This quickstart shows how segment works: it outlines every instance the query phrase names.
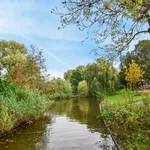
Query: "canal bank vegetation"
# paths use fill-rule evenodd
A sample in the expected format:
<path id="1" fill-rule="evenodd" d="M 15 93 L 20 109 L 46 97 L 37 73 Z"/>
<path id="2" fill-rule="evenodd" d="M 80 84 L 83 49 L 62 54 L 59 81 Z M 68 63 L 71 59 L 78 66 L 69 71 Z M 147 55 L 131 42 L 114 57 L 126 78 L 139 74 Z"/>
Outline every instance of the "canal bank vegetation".
<path id="1" fill-rule="evenodd" d="M 100 116 L 101 118 L 105 119 L 109 127 L 112 131 L 115 136 L 116 136 L 117 142 L 123 146 L 123 149 L 127 149 L 144 150 L 149 149 L 150 145 L 149 138 L 150 140 L 150 134 L 149 130 L 150 126 L 150 122 L 149 118 L 150 114 L 150 89 L 149 85 L 150 77 L 149 70 L 150 52 L 149 48 L 150 44 L 150 40 L 145 40 L 139 42 L 135 47 L 135 48 L 132 52 L 128 52 L 125 56 L 123 56 L 121 60 L 120 71 L 120 83 L 122 89 L 122 87 L 126 88 L 114 95 L 106 97 L 102 104 L 103 112 Z"/>
<path id="2" fill-rule="evenodd" d="M 117 142 L 122 145 L 124 149 L 139 149 L 139 150 L 143 149 L 148 149 L 150 146 L 149 140 L 150 138 L 149 130 L 150 124 L 149 115 L 150 117 L 150 97 L 149 95 L 142 92 L 140 92 L 137 96 L 136 92 L 132 91 L 124 91 L 124 90 L 113 96 L 108 96 L 105 100 L 102 106 L 103 110 L 103 113 L 99 116 L 104 119 L 105 119 L 110 128 L 112 129 L 113 133 L 117 138 Z"/>
<path id="3" fill-rule="evenodd" d="M 114 94 L 118 91 L 119 87 L 119 73 L 113 66 L 111 62 L 102 58 L 98 59 L 97 58 L 96 62 L 87 64 L 86 66 L 79 66 L 75 69 L 69 70 L 68 71 L 64 73 L 64 77 L 66 80 L 66 81 L 70 82 L 72 89 L 73 94 L 77 94 L 82 97 L 86 97 L 88 96 L 92 98 L 94 98 L 103 99 L 104 95 L 109 95 Z"/>
<path id="4" fill-rule="evenodd" d="M 37 48 L 32 45 L 28 48 L 24 45 L 14 41 L 6 41 L 2 40 L 0 43 L 0 55 L 1 53 L 0 62 L 0 119 L 0 134 L 10 130 L 19 125 L 23 122 L 29 122 L 39 117 L 41 113 L 45 111 L 48 106 L 52 103 L 51 99 L 71 97 L 72 91 L 70 84 L 66 81 L 61 79 L 50 78 L 51 76 L 47 74 L 47 69 L 45 65 L 45 60 L 43 56 L 42 50 Z"/>
<path id="5" fill-rule="evenodd" d="M 148 139 L 150 138 L 149 129 L 150 124 L 148 117 L 150 112 L 149 110 L 150 106 L 149 89 L 145 93 L 142 88 L 147 88 L 150 77 L 148 73 L 149 67 L 150 55 L 148 47 L 150 46 L 150 40 L 145 40 L 140 42 L 135 46 L 135 50 L 121 57 L 120 71 L 113 66 L 112 61 L 101 58 L 97 59 L 95 62 L 87 64 L 86 66 L 79 66 L 75 69 L 71 69 L 64 73 L 64 79 L 56 78 L 50 78 L 46 71 L 45 61 L 43 56 L 42 51 L 33 46 L 27 49 L 24 45 L 13 41 L 0 41 L 1 55 L 0 64 L 1 62 L 0 87 L 0 115 L 2 116 L 0 119 L 0 132 L 5 132 L 10 130 L 20 122 L 26 121 L 29 122 L 39 117 L 41 113 L 45 111 L 48 106 L 52 104 L 52 100 L 58 100 L 68 99 L 75 96 L 94 98 L 98 99 L 104 104 L 102 105 L 103 113 L 99 116 L 106 120 L 113 133 L 117 138 L 118 142 L 126 149 L 147 149 L 149 146 Z"/>
<path id="6" fill-rule="evenodd" d="M 64 78 L 72 85 L 73 93 L 79 94 L 79 97 L 86 97 L 95 98 L 99 99 L 102 103 L 102 107 L 103 113 L 98 117 L 105 119 L 113 133 L 116 136 L 117 142 L 123 146 L 123 149 L 147 149 L 150 147 L 149 142 L 150 136 L 149 131 L 150 123 L 149 119 L 150 111 L 150 99 L 149 92 L 150 94 L 149 85 L 150 78 L 149 69 L 150 53 L 149 49 L 150 45 L 150 40 L 144 40 L 135 45 L 135 49 L 131 52 L 126 53 L 125 55 L 121 56 L 120 68 L 119 70 L 115 69 L 110 61 L 101 58 L 96 60 L 96 62 L 88 64 L 87 66 L 79 66 L 73 70 L 69 70 L 64 74 Z"/>
<path id="7" fill-rule="evenodd" d="M 125 0 L 113 1 L 115 0 L 101 1 L 100 0 L 94 1 L 85 1 L 67 0 L 62 3 L 62 5 L 65 9 L 64 13 L 56 8 L 52 9 L 52 12 L 60 17 L 61 24 L 61 28 L 72 25 L 76 25 L 81 31 L 88 31 L 86 39 L 91 38 L 94 40 L 98 48 L 91 51 L 97 56 L 101 56 L 104 50 L 107 57 L 112 58 L 119 56 L 121 61 L 119 73 L 119 90 L 124 89 L 124 93 L 128 95 L 124 101 L 124 94 L 121 94 L 119 100 L 115 99 L 111 101 L 110 100 L 104 100 L 104 109 L 104 114 L 110 118 L 107 120 L 115 124 L 110 128 L 114 129 L 117 128 L 119 135 L 118 137 L 122 137 L 120 142 L 124 145 L 124 149 L 137 149 L 141 150 L 150 149 L 149 142 L 150 137 L 149 130 L 149 96 L 143 96 L 146 98 L 140 98 L 140 101 L 138 102 L 138 106 L 135 106 L 134 102 L 139 94 L 139 90 L 144 89 L 149 87 L 150 81 L 150 40 L 139 41 L 135 46 L 135 50 L 130 49 L 130 52 L 126 52 L 128 51 L 133 40 L 139 35 L 147 33 L 150 34 L 150 25 L 149 4 L 149 0 L 139 0 L 133 1 Z M 88 86 L 89 96 L 96 96 L 97 98 L 104 99 L 103 96 L 106 99 L 112 94 L 116 94 L 116 88 L 114 88 L 113 80 L 106 80 L 108 76 L 102 72 L 94 74 L 94 65 L 92 68 L 91 73 L 89 71 L 89 79 L 86 79 Z M 113 107 L 117 109 L 118 113 L 115 117 L 115 113 L 109 114 L 109 110 L 113 109 Z M 133 66 L 132 70 L 128 70 L 131 63 L 135 63 Z M 103 80 L 96 77 L 103 74 Z M 117 116 L 118 119 L 118 123 L 113 122 Z M 102 83 L 107 82 L 107 84 L 100 84 Z M 150 93 L 148 89 L 146 93 Z M 145 27 L 146 24 L 148 24 L 146 28 Z M 87 81 L 91 80 L 92 82 Z M 116 104 L 116 107 L 113 105 Z M 108 112 L 105 110 L 108 109 Z M 137 75 L 139 78 L 138 80 Z"/>

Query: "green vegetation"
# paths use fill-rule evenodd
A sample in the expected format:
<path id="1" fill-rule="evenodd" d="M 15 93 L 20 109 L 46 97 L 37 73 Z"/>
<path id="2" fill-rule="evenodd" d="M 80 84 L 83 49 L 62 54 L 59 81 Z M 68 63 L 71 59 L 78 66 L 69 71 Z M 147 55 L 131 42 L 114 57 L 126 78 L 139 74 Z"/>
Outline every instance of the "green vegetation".
<path id="1" fill-rule="evenodd" d="M 61 97 L 61 94 L 63 98 L 66 94 L 66 96 L 71 96 L 72 94 L 72 89 L 70 83 L 67 81 L 59 78 L 57 79 L 56 80 L 55 78 L 47 82 L 45 86 L 44 87 L 43 92 L 44 94 L 49 95 L 52 97 L 55 96 L 53 97 L 57 97 L 58 94 L 58 97 Z"/>
<path id="2" fill-rule="evenodd" d="M 39 94 L 38 91 L 25 88 L 24 89 L 20 89 L 13 85 L 9 84 L 4 81 L 1 81 L 0 84 L 1 85 L 0 90 L 0 132 L 3 132 L 11 130 L 16 124 L 26 121 L 27 122 L 31 121 L 38 118 L 42 112 L 44 112 L 47 107 L 48 106 L 52 103 L 51 102 L 46 100 L 46 96 L 42 95 Z"/>
<path id="3" fill-rule="evenodd" d="M 149 11 L 150 5 L 149 0 L 108 0 L 104 1 L 100 0 L 91 1 L 89 0 L 85 1 L 67 0 L 61 3 L 65 9 L 63 13 L 56 8 L 51 12 L 60 16 L 61 26 L 64 27 L 74 24 L 82 31 L 87 31 L 89 36 L 95 36 L 93 38 L 98 46 L 98 48 L 91 51 L 99 57 L 102 53 L 98 50 L 104 50 L 107 57 L 113 59 L 120 55 L 120 70 L 116 71 L 113 67 L 112 62 L 101 59 L 97 59 L 96 63 L 88 64 L 83 71 L 83 79 L 79 81 L 77 76 L 72 79 L 76 82 L 76 86 L 72 81 L 71 83 L 72 87 L 82 86 L 80 84 L 84 79 L 87 83 L 88 87 L 88 96 L 98 98 L 102 100 L 104 97 L 108 97 L 104 101 L 101 117 L 107 119 L 107 121 L 114 133 L 121 142 L 125 149 L 137 149 L 142 150 L 149 149 L 150 145 L 149 141 L 150 137 L 149 131 L 150 123 L 149 117 L 150 113 L 149 109 L 150 103 L 150 97 L 145 93 L 138 92 L 138 89 L 149 88 L 148 84 L 150 83 L 150 40 L 139 41 L 135 46 L 134 50 L 123 54 L 122 52 L 129 49 L 131 43 L 138 35 L 145 33 L 150 33 L 150 16 Z M 70 82 L 72 78 L 73 78 L 71 69 L 67 74 L 66 78 L 68 78 Z M 118 94 L 118 90 L 124 90 Z M 111 95 L 116 93 L 116 95 Z"/>
<path id="4" fill-rule="evenodd" d="M 71 97 L 72 91 L 70 84 L 66 81 L 62 79 L 54 79 L 50 80 L 47 74 L 46 70 L 45 61 L 42 51 L 31 45 L 29 49 L 26 48 L 25 45 L 18 43 L 14 41 L 6 41 L 2 40 L 0 43 L 0 51 L 1 55 L 0 60 L 0 117 L 1 115 L 0 122 L 0 134 L 10 130 L 18 125 L 23 122 L 30 122 L 30 121 L 38 118 L 42 112 L 44 112 L 48 106 L 53 102 L 49 100 L 58 98 L 63 99 Z"/>
<path id="5" fill-rule="evenodd" d="M 82 82 L 79 82 L 78 87 L 78 93 L 80 97 L 88 97 L 88 89 L 87 82 L 83 80 Z"/>
<path id="6" fill-rule="evenodd" d="M 89 64 L 86 66 L 79 66 L 74 70 L 69 70 L 64 74 L 64 78 L 69 82 L 70 82 L 73 90 L 73 93 L 81 95 L 79 88 L 83 85 L 80 85 L 78 84 L 84 81 L 87 83 L 87 89 L 84 91 L 88 91 L 88 95 L 91 97 L 96 98 L 100 98 L 100 99 L 104 97 L 104 95 L 110 95 L 116 93 L 117 90 L 118 92 L 119 84 L 119 72 L 115 69 L 113 67 L 110 62 L 106 60 L 101 58 L 102 59 L 97 59 L 96 62 Z M 85 95 L 87 95 L 86 92 Z"/>
<path id="7" fill-rule="evenodd" d="M 32 46 L 28 49 L 22 44 L 12 41 L 9 42 L 5 41 L 0 41 L 1 54 L 0 65 L 1 63 L 0 73 L 0 115 L 2 116 L 0 119 L 0 132 L 2 133 L 10 130 L 18 124 L 22 122 L 28 122 L 38 118 L 42 112 L 44 112 L 48 106 L 52 104 L 51 100 L 65 100 L 75 96 L 95 98 L 103 101 L 102 107 L 103 111 L 100 117 L 106 120 L 108 124 L 117 138 L 119 143 L 126 149 L 148 149 L 150 145 L 149 142 L 150 135 L 149 133 L 150 121 L 149 117 L 150 113 L 149 109 L 150 107 L 150 96 L 146 93 L 138 89 L 139 87 L 143 88 L 142 85 L 149 82 L 148 66 L 149 66 L 145 59 L 145 54 L 140 58 L 143 53 L 144 49 L 148 50 L 149 41 L 142 41 L 137 44 L 134 51 L 121 57 L 120 72 L 113 67 L 112 61 L 101 58 L 97 59 L 96 61 L 85 66 L 79 66 L 75 69 L 69 70 L 63 74 L 65 79 L 55 78 L 50 79 L 46 71 L 45 61 L 43 57 L 42 51 Z M 75 107 L 74 110 L 74 114 L 78 113 Z M 145 53 L 150 57 L 148 52 Z M 69 110 L 73 108 L 65 108 Z M 65 101 L 66 104 L 69 101 Z M 141 45 L 143 44 L 144 48 Z"/>
<path id="8" fill-rule="evenodd" d="M 149 130 L 150 122 L 149 117 L 150 113 L 149 109 L 150 105 L 150 97 L 149 95 L 142 92 L 141 92 L 137 97 L 135 92 L 131 91 L 121 91 L 116 95 L 107 97 L 103 104 L 103 112 L 100 116 L 105 119 L 120 143 L 124 148 L 125 149 L 133 149 L 142 150 L 149 149 L 150 145 L 149 141 L 150 137 Z"/>

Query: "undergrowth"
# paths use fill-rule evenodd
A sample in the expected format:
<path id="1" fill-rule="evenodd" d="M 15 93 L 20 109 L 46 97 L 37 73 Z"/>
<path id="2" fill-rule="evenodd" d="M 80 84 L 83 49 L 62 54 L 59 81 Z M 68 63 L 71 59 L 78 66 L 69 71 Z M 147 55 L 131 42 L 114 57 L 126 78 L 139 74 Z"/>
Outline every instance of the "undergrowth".
<path id="1" fill-rule="evenodd" d="M 148 94 L 141 92 L 138 93 L 138 96 L 135 92 L 131 91 L 122 91 L 116 95 L 108 97 L 107 97 L 102 106 L 103 110 L 103 113 L 99 116 L 104 119 L 105 119 L 115 135 L 122 145 L 124 149 L 131 150 L 146 150 L 150 148 L 150 141 L 149 143 L 150 135 L 150 97 Z"/>

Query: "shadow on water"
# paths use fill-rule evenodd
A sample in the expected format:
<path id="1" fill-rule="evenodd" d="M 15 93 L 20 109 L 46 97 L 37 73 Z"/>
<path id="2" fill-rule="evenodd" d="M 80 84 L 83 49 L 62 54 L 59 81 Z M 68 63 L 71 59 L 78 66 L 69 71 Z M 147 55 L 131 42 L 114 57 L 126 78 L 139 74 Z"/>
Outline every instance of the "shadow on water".
<path id="1" fill-rule="evenodd" d="M 99 113 L 99 102 L 95 100 L 83 99 L 73 99 L 75 100 L 59 101 L 55 102 L 49 109 L 49 111 L 44 114 L 43 118 L 39 119 L 34 123 L 20 130 L 15 134 L 7 136 L 4 140 L 8 139 L 13 142 L 7 142 L 1 145 L 0 149 L 13 150 L 99 150 L 97 149 L 106 150 L 114 150 L 116 149 L 113 142 L 104 125 L 102 121 L 96 117 Z"/>

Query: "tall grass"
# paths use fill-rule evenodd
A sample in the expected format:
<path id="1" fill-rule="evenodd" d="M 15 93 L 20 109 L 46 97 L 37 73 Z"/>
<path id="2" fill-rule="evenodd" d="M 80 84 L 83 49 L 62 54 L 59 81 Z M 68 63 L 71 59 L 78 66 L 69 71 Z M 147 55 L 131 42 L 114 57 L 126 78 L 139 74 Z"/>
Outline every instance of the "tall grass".
<path id="1" fill-rule="evenodd" d="M 46 96 L 44 95 L 40 95 L 37 91 L 29 89 L 20 89 L 13 85 L 11 85 L 3 81 L 0 81 L 0 132 L 3 133 L 3 132 L 11 130 L 14 127 L 16 123 L 24 121 L 30 121 L 34 119 L 37 119 L 40 115 L 47 107 L 51 102 L 46 100 Z"/>

